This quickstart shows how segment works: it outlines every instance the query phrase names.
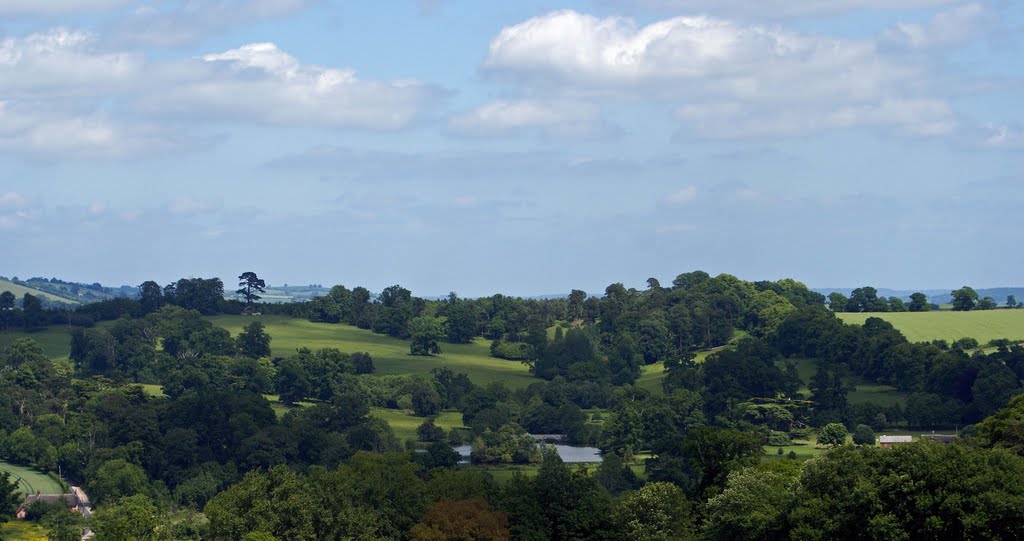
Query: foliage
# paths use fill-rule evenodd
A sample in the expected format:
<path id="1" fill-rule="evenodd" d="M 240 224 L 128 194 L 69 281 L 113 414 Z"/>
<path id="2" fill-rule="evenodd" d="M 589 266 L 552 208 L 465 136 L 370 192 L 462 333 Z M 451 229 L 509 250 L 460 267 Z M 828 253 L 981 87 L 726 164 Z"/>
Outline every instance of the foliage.
<path id="1" fill-rule="evenodd" d="M 876 441 L 874 433 L 870 426 L 861 424 L 856 426 L 853 432 L 853 443 L 859 445 L 874 445 Z"/>
<path id="2" fill-rule="evenodd" d="M 817 444 L 832 447 L 843 445 L 846 441 L 846 438 L 848 434 L 847 429 L 840 423 L 830 423 L 821 428 L 817 437 Z"/>
<path id="3" fill-rule="evenodd" d="M 694 522 L 693 506 L 681 489 L 670 483 L 656 482 L 647 484 L 638 490 L 627 494 L 616 503 L 612 516 L 618 539 L 633 541 L 682 541 L 697 538 Z"/>
<path id="4" fill-rule="evenodd" d="M 440 354 L 441 350 L 439 342 L 445 337 L 443 321 L 439 318 L 424 316 L 419 316 L 411 319 L 409 323 L 409 333 L 411 337 L 410 352 L 413 355 L 419 355 L 423 356 Z"/>
<path id="5" fill-rule="evenodd" d="M 411 540 L 418 541 L 507 541 L 512 540 L 508 525 L 508 517 L 502 513 L 492 510 L 489 504 L 481 499 L 453 501 L 443 499 L 431 507 L 411 530 Z"/>

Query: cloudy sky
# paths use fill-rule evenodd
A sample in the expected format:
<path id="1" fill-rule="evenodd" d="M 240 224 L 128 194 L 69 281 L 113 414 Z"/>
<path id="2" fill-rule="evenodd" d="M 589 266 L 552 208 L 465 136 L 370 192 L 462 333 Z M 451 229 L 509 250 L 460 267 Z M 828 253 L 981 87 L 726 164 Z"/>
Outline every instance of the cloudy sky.
<path id="1" fill-rule="evenodd" d="M 194 276 L 232 277 L 252 269 L 274 284 L 406 285 L 418 294 L 547 294 L 575 287 L 597 292 L 613 281 L 633 286 L 696 269 L 754 280 L 793 276 L 814 287 L 871 285 L 900 288 L 1024 285 L 1024 5 L 1014 0 L 628 0 L 483 2 L 478 0 L 0 0 L 0 274 L 120 284 Z"/>

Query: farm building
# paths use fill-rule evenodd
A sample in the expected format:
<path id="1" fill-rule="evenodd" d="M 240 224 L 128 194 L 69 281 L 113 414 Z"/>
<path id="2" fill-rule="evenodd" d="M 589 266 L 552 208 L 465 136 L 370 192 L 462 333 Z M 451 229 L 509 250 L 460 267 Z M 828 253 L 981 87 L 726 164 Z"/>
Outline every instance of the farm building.
<path id="1" fill-rule="evenodd" d="M 903 436 L 889 436 L 883 435 L 878 438 L 879 447 L 886 448 L 890 448 L 895 445 L 903 444 L 912 442 L 912 436 L 907 435 Z"/>
<path id="2" fill-rule="evenodd" d="M 947 444 L 951 443 L 959 438 L 959 435 L 939 434 L 926 434 L 921 436 L 922 439 L 934 441 L 940 443 Z"/>

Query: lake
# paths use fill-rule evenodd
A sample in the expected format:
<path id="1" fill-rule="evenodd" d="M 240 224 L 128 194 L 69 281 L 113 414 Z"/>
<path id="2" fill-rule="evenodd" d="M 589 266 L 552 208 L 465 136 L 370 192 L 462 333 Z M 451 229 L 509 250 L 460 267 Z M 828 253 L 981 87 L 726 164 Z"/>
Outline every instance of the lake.
<path id="1" fill-rule="evenodd" d="M 560 458 L 566 463 L 597 463 L 602 462 L 599 449 L 592 447 L 583 447 L 557 444 L 553 445 L 549 445 L 549 447 L 554 447 Z M 461 463 L 465 464 L 470 463 L 471 445 L 461 445 L 453 448 L 462 456 Z"/>

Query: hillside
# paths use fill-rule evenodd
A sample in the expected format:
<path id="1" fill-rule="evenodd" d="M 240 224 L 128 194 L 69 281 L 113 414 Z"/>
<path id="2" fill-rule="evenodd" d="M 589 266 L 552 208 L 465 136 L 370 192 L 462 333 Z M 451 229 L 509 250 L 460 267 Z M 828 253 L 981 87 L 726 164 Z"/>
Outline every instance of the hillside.
<path id="1" fill-rule="evenodd" d="M 0 292 L 8 291 L 15 295 L 19 299 L 27 293 L 32 295 L 41 297 L 47 301 L 66 304 L 79 304 L 78 302 L 68 298 L 63 297 L 25 285 L 4 279 L 0 279 Z"/>
<path id="2" fill-rule="evenodd" d="M 910 295 L 916 292 L 925 293 L 930 303 L 941 305 L 950 304 L 952 300 L 951 291 L 958 288 L 918 290 L 901 290 L 882 288 L 877 288 L 877 296 L 886 298 L 896 297 L 906 301 L 910 301 Z M 1001 287 L 997 288 L 988 288 L 976 289 L 980 298 L 991 297 L 1000 305 L 1004 305 L 1008 295 L 1014 295 L 1019 301 L 1024 299 L 1024 287 Z M 837 292 L 849 297 L 854 288 L 814 288 L 813 291 L 826 295 Z"/>
<path id="3" fill-rule="evenodd" d="M 429 375 L 432 369 L 446 366 L 457 372 L 465 372 L 477 385 L 484 385 L 499 380 L 512 388 L 524 387 L 537 381 L 530 374 L 526 366 L 519 362 L 490 358 L 488 341 L 478 337 L 472 344 L 457 344 L 441 343 L 443 353 L 429 358 L 409 355 L 409 342 L 346 325 L 336 324 L 316 323 L 284 316 L 262 316 L 256 319 L 263 323 L 272 338 L 272 352 L 274 356 L 289 356 L 301 347 L 318 348 L 337 348 L 345 352 L 367 352 L 372 355 L 377 375 L 399 375 L 412 374 Z M 210 320 L 236 335 L 255 318 L 244 316 L 213 316 Z"/>
<path id="4" fill-rule="evenodd" d="M 993 339 L 1006 338 L 1013 340 L 1024 340 L 1024 310 L 989 310 L 985 311 L 955 312 L 951 311 L 875 313 L 841 313 L 837 314 L 845 323 L 862 324 L 869 317 L 878 317 L 890 322 L 912 342 L 928 341 L 940 339 L 950 341 L 966 337 L 976 338 L 982 345 Z"/>

